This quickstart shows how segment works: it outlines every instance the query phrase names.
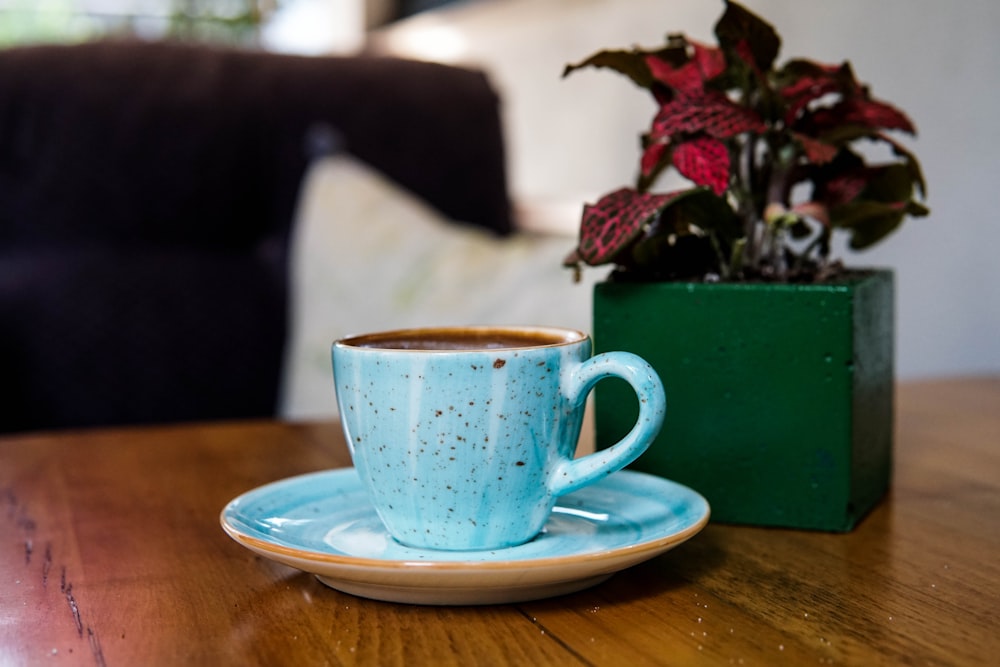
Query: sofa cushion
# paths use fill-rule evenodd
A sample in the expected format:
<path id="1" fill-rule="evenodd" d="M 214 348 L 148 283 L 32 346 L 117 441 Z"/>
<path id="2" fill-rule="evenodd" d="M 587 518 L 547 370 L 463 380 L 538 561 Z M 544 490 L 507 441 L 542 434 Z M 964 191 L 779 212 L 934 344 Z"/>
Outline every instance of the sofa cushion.
<path id="1" fill-rule="evenodd" d="M 102 42 L 69 46 L 23 47 L 0 52 L 0 431 L 275 415 L 287 328 L 287 247 L 303 173 L 319 155 L 347 150 L 435 209 L 451 212 L 455 220 L 503 234 L 509 227 L 497 99 L 481 72 L 386 58 L 310 58 L 165 43 Z M 350 249 L 352 229 L 339 241 Z"/>
<path id="2" fill-rule="evenodd" d="M 245 254 L 213 250 L 190 251 L 148 246 L 113 254 L 102 248 L 44 251 L 28 256 L 0 252 L 0 303 L 4 309 L 0 331 L 0 367 L 3 373 L 0 431 L 258 416 L 272 414 L 281 370 L 281 351 L 285 333 L 285 314 L 273 306 L 283 302 L 282 282 L 269 273 L 268 264 Z"/>
<path id="3" fill-rule="evenodd" d="M 319 152 L 345 148 L 453 219 L 507 233 L 510 225 L 497 97 L 481 72 L 389 58 L 292 56 L 170 43 L 111 42 L 25 47 L 0 51 L 0 241 L 33 240 L 45 243 L 103 239 L 203 244 L 224 247 L 249 243 L 288 224 L 306 165 Z"/>

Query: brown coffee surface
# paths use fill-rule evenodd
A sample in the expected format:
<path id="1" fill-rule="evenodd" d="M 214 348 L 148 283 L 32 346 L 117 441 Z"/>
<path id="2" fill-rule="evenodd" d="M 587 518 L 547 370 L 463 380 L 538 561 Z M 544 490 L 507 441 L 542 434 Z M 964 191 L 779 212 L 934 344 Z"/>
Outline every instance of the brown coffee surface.
<path id="1" fill-rule="evenodd" d="M 495 327 L 443 328 L 402 330 L 364 335 L 345 340 L 346 344 L 367 348 L 444 351 L 451 350 L 511 349 L 562 344 L 579 340 L 581 336 L 569 330 Z"/>

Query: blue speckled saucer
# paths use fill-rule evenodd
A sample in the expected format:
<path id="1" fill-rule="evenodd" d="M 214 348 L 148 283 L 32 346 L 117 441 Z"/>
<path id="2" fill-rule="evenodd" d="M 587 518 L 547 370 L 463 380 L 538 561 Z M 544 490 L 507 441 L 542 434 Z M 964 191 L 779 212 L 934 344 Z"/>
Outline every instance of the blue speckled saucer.
<path id="1" fill-rule="evenodd" d="M 597 483 L 562 497 L 540 536 L 523 545 L 494 551 L 456 552 L 417 549 L 404 546 L 390 538 L 370 504 L 353 467 L 301 475 L 259 487 L 232 500 L 221 513 L 222 528 L 238 543 L 268 558 L 316 575 L 325 585 L 351 594 L 388 601 L 422 604 L 496 604 L 536 599 L 578 591 L 601 582 L 616 572 L 656 556 L 689 539 L 705 526 L 710 515 L 707 501 L 694 491 L 675 482 L 633 471 L 620 471 Z"/>

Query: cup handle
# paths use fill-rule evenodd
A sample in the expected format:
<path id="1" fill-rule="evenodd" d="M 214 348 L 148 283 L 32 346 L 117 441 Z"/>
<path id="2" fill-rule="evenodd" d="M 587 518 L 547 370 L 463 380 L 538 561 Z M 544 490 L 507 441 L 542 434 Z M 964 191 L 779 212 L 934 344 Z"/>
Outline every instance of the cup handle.
<path id="1" fill-rule="evenodd" d="M 625 437 L 607 449 L 575 459 L 565 459 L 555 467 L 549 483 L 552 493 L 557 497 L 581 488 L 623 468 L 637 458 L 649 447 L 661 428 L 666 410 L 665 392 L 661 381 L 655 371 L 646 361 L 634 354 L 620 351 L 599 354 L 586 360 L 569 376 L 566 392 L 575 406 L 582 405 L 590 391 L 599 380 L 610 377 L 619 377 L 628 382 L 636 393 L 639 404 L 639 413 L 636 423 Z"/>

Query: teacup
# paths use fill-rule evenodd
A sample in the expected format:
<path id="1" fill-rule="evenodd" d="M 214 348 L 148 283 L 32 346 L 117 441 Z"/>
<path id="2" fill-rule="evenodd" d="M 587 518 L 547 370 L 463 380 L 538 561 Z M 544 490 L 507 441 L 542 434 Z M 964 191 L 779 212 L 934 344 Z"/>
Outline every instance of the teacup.
<path id="1" fill-rule="evenodd" d="M 332 352 L 335 386 L 341 420 L 355 468 L 387 532 L 400 543 L 416 548 L 447 550 L 494 550 L 525 543 L 539 534 L 559 497 L 595 482 L 629 464 L 647 449 L 660 429 L 666 411 L 663 384 L 649 364 L 634 354 L 617 351 L 592 356 L 591 338 L 579 331 L 552 327 L 486 326 L 409 329 L 354 336 L 335 341 Z M 625 379 L 637 394 L 640 415 L 631 431 L 615 446 L 574 459 L 588 393 L 599 380 L 613 376 Z"/>

